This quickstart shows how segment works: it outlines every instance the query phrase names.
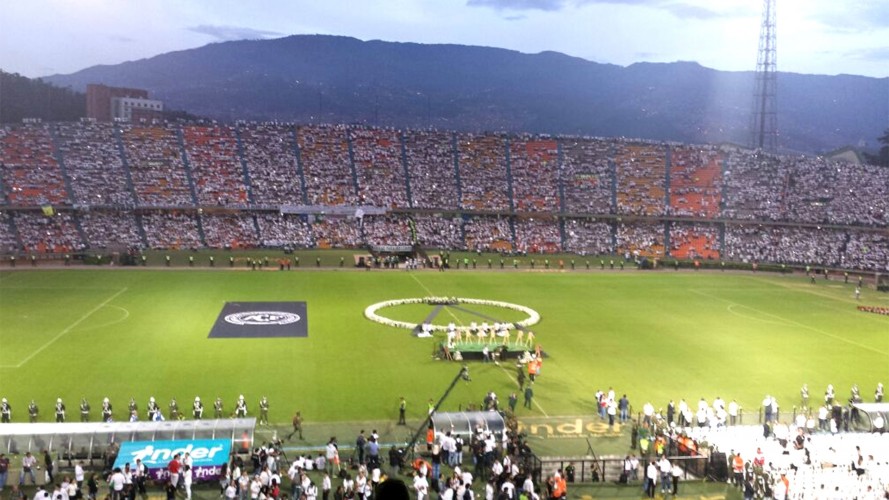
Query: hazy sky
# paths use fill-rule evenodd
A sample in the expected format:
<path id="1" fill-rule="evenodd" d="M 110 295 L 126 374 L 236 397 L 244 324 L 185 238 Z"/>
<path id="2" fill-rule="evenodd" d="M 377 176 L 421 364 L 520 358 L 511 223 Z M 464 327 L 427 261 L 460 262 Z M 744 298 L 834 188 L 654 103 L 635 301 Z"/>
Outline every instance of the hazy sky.
<path id="1" fill-rule="evenodd" d="M 754 70 L 763 0 L 0 0 L 0 69 L 32 77 L 73 72 L 96 64 L 114 64 L 226 40 L 272 38 L 295 34 L 331 34 L 392 41 L 478 45 L 506 48 L 530 53 L 551 50 L 599 62 L 627 65 L 641 61 L 696 61 L 705 66 L 723 70 Z M 778 71 L 826 74 L 844 73 L 882 77 L 889 76 L 889 0 L 777 0 Z"/>

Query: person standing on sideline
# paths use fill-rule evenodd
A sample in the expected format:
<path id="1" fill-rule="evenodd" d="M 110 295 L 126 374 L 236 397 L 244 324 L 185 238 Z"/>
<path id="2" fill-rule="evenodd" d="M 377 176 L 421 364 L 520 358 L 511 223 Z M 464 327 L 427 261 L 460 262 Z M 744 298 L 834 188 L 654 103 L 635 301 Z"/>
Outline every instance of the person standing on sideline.
<path id="1" fill-rule="evenodd" d="M 39 412 L 39 408 L 35 401 L 31 400 L 28 407 L 29 418 L 29 422 L 33 423 L 38 420 Z"/>
<path id="2" fill-rule="evenodd" d="M 36 485 L 36 479 L 33 471 L 37 464 L 37 459 L 30 452 L 26 452 L 25 456 L 22 459 L 22 468 L 19 481 L 19 486 L 23 486 L 25 483 L 25 477 L 30 476 L 32 484 Z"/>
<path id="3" fill-rule="evenodd" d="M 103 422 L 110 422 L 112 419 L 112 406 L 110 402 L 109 398 L 105 397 L 102 404 L 102 418 Z"/>
<path id="4" fill-rule="evenodd" d="M 619 401 L 618 406 L 620 413 L 620 422 L 625 423 L 629 418 L 629 402 L 626 394 L 624 394 Z"/>
<path id="5" fill-rule="evenodd" d="M 173 456 L 173 459 L 169 462 L 167 467 L 169 474 L 170 481 L 174 488 L 178 487 L 181 464 L 179 460 L 181 455 L 178 453 Z"/>
<path id="6" fill-rule="evenodd" d="M 517 403 L 517 395 L 515 391 L 514 391 L 510 394 L 509 398 L 508 403 L 511 413 L 515 414 L 515 411 Z"/>
<path id="7" fill-rule="evenodd" d="M 8 477 L 9 463 L 10 465 L 9 459 L 2 453 L 0 453 L 0 493 L 2 493 L 7 481 Z"/>
<path id="8" fill-rule="evenodd" d="M 89 422 L 90 418 L 90 412 L 91 408 L 86 398 L 85 397 L 81 399 L 80 406 L 81 422 Z"/>
<path id="9" fill-rule="evenodd" d="M 55 483 L 53 474 L 54 470 L 54 465 L 52 457 L 46 448 L 43 450 L 44 456 L 44 463 L 48 480 L 48 483 Z"/>
<path id="10" fill-rule="evenodd" d="M 2 401 L 0 401 L 0 422 L 5 423 L 10 423 L 11 419 L 11 406 L 6 398 L 2 398 Z"/>
<path id="11" fill-rule="evenodd" d="M 403 396 L 401 396 L 399 404 L 399 414 L 398 425 L 406 425 L 405 415 L 406 413 L 406 402 Z"/>
<path id="12" fill-rule="evenodd" d="M 650 462 L 646 469 L 646 493 L 649 498 L 655 498 L 655 490 L 657 479 L 658 473 L 658 469 L 656 465 L 654 460 L 650 460 Z"/>
<path id="13" fill-rule="evenodd" d="M 302 429 L 303 419 L 300 411 L 297 411 L 292 419 L 292 423 L 293 431 L 288 435 L 287 440 L 289 441 L 293 435 L 298 433 L 300 441 L 303 439 Z"/>
<path id="14" fill-rule="evenodd" d="M 681 467 L 676 463 L 672 465 L 672 469 L 671 473 L 672 477 L 672 495 L 675 497 L 678 493 L 678 488 L 679 480 L 681 476 L 683 471 Z"/>
<path id="15" fill-rule="evenodd" d="M 259 404 L 260 412 L 260 416 L 259 421 L 260 425 L 269 425 L 268 416 L 269 404 L 266 396 L 263 396 Z"/>
<path id="16" fill-rule="evenodd" d="M 56 422 L 59 423 L 65 422 L 66 414 L 66 409 L 64 404 L 61 398 L 57 398 L 57 401 L 55 406 L 55 410 Z"/>
<path id="17" fill-rule="evenodd" d="M 532 408 L 533 392 L 533 382 L 530 382 L 526 387 L 524 393 L 524 408 Z"/>

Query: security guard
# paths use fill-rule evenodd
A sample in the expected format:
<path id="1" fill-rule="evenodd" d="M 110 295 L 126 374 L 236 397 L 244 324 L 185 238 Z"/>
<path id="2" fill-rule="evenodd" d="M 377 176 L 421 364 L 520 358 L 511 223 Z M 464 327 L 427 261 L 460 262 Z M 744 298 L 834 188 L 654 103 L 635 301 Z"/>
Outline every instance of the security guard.
<path id="1" fill-rule="evenodd" d="M 28 407 L 29 418 L 29 422 L 33 423 L 37 421 L 39 414 L 39 409 L 35 401 L 31 400 Z"/>
<path id="2" fill-rule="evenodd" d="M 108 422 L 112 421 L 112 406 L 110 402 L 109 398 L 105 397 L 102 404 L 102 417 L 104 422 Z"/>
<path id="3" fill-rule="evenodd" d="M 160 410 L 153 396 L 149 398 L 147 410 L 148 421 L 153 421 L 157 420 L 157 415 Z"/>
<path id="4" fill-rule="evenodd" d="M 56 422 L 65 422 L 66 418 L 66 408 L 61 398 L 57 398 L 57 401 L 55 407 L 55 412 Z"/>
<path id="5" fill-rule="evenodd" d="M 196 420 L 201 420 L 203 412 L 203 405 L 201 401 L 199 396 L 196 396 L 193 403 L 193 418 Z"/>
<path id="6" fill-rule="evenodd" d="M 214 403 L 214 418 L 218 419 L 223 417 L 224 412 L 223 403 L 220 397 L 217 397 Z"/>
<path id="7" fill-rule="evenodd" d="M 236 418 L 247 418 L 247 407 L 245 399 L 243 395 L 240 395 L 238 400 L 236 404 L 235 415 Z"/>
<path id="8" fill-rule="evenodd" d="M 6 398 L 2 398 L 2 401 L 0 401 L 0 422 L 5 423 L 10 423 L 11 419 L 11 407 L 8 402 Z"/>
<path id="9" fill-rule="evenodd" d="M 91 408 L 86 398 L 82 397 L 80 404 L 80 408 L 81 422 L 88 422 L 90 415 L 90 410 Z"/>

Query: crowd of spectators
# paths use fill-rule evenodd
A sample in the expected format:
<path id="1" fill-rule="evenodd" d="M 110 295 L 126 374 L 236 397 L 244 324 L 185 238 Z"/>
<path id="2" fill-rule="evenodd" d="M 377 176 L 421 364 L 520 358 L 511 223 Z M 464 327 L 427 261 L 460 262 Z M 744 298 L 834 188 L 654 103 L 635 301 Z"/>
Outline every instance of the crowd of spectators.
<path id="1" fill-rule="evenodd" d="M 470 210 L 506 212 L 511 209 L 508 194 L 508 182 L 505 141 L 504 136 L 492 134 L 479 135 L 469 134 L 459 134 L 457 138 L 457 149 L 461 188 L 461 204 L 463 209 Z"/>
<path id="2" fill-rule="evenodd" d="M 788 167 L 776 157 L 759 152 L 753 153 L 734 152 L 726 158 L 723 179 L 725 185 L 722 217 L 731 219 L 769 221 L 779 220 L 783 205 L 783 185 L 787 177 Z"/>
<path id="3" fill-rule="evenodd" d="M 430 131 L 405 131 L 404 136 L 406 157 L 411 186 L 411 195 L 414 207 L 458 209 L 460 200 L 458 195 L 454 151 L 454 135 L 449 133 Z"/>
<path id="4" fill-rule="evenodd" d="M 301 161 L 305 179 L 308 202 L 313 205 L 357 205 L 358 199 L 351 163 L 347 136 L 348 130 L 346 126 L 338 125 L 328 126 L 304 126 L 296 129 Z"/>
<path id="5" fill-rule="evenodd" d="M 842 264 L 846 235 L 843 230 L 785 227 L 771 227 L 756 225 L 727 225 L 725 232 L 725 257 L 731 260 L 751 263 L 756 262 L 777 262 L 789 264 L 838 266 Z"/>
<path id="6" fill-rule="evenodd" d="M 884 234 L 866 229 L 886 227 L 889 204 L 889 170 L 814 157 L 776 156 L 716 146 L 693 146 L 613 139 L 492 134 L 471 134 L 345 126 L 240 123 L 235 127 L 201 124 L 101 124 L 87 120 L 77 123 L 0 126 L 0 199 L 14 210 L 7 213 L 0 244 L 6 247 L 51 249 L 106 246 L 113 238 L 103 226 L 122 213 L 122 242 L 142 244 L 141 223 L 150 246 L 276 246 L 283 241 L 298 247 L 411 244 L 457 249 L 545 252 L 616 253 L 664 257 L 665 224 L 656 218 L 666 215 L 690 219 L 672 223 L 668 250 L 675 257 L 828 265 L 880 270 L 889 268 Z M 369 205 L 393 211 L 384 218 L 369 216 L 364 227 L 358 221 L 331 219 L 319 224 L 306 217 L 279 216 L 266 210 L 306 202 L 322 205 Z M 175 221 L 201 207 L 211 210 L 220 205 L 234 210 L 221 217 L 206 217 L 203 236 L 193 222 L 179 229 L 162 220 L 162 209 Z M 24 210 L 53 205 L 76 231 L 54 229 L 38 238 L 34 224 L 55 227 L 62 221 L 39 223 Z M 625 223 L 615 220 L 594 222 L 562 215 L 636 215 L 644 220 Z M 397 213 L 408 208 L 421 210 L 484 211 L 493 214 L 469 218 L 464 214 Z M 145 219 L 132 215 L 135 210 L 151 209 Z M 619 244 L 613 248 L 610 228 L 614 225 Z M 724 225 L 705 223 L 715 219 L 729 220 Z M 779 227 L 769 222 L 805 225 Z"/>
<path id="7" fill-rule="evenodd" d="M 639 142 L 630 142 L 616 141 L 615 146 L 614 160 L 616 164 L 617 192 L 617 202 L 618 212 L 624 214 L 646 216 L 660 216 L 665 214 L 666 172 L 666 149 L 663 145 Z"/>
<path id="8" fill-rule="evenodd" d="M 675 258 L 686 259 L 718 259 L 720 255 L 720 247 L 717 227 L 713 225 L 672 223 L 670 230 L 670 255 Z"/>
<path id="9" fill-rule="evenodd" d="M 431 248 L 464 249 L 465 247 L 462 230 L 462 219 L 458 216 L 417 215 L 413 217 L 417 232 L 418 242 L 422 245 Z"/>
<path id="10" fill-rule="evenodd" d="M 597 221 L 593 219 L 566 219 L 565 224 L 565 251 L 584 255 L 599 255 L 612 254 L 614 250 L 612 225 L 607 222 Z"/>
<path id="11" fill-rule="evenodd" d="M 197 222 L 193 214 L 177 212 L 161 211 L 155 211 L 142 214 L 142 221 L 148 247 L 152 249 L 191 249 L 203 247 L 201 240 Z"/>
<path id="12" fill-rule="evenodd" d="M 319 248 L 356 248 L 362 246 L 363 240 L 361 225 L 361 221 L 353 217 L 345 218 L 326 217 L 314 222 L 311 227 L 315 240 L 315 245 Z"/>
<path id="13" fill-rule="evenodd" d="M 0 251 L 13 253 L 20 246 L 16 238 L 16 234 L 11 225 L 11 221 L 12 219 L 10 214 L 6 212 L 0 212 Z"/>
<path id="14" fill-rule="evenodd" d="M 246 248 L 255 247 L 258 240 L 255 223 L 253 217 L 227 213 L 223 214 L 214 213 L 210 214 L 205 212 L 201 216 L 201 226 L 203 230 L 206 245 L 215 248 Z"/>
<path id="15" fill-rule="evenodd" d="M 412 232 L 408 219 L 403 217 L 399 217 L 392 215 L 386 215 L 384 216 L 364 216 L 361 221 L 366 243 L 371 246 L 382 245 L 413 246 Z"/>
<path id="16" fill-rule="evenodd" d="M 182 126 L 182 135 L 184 142 L 184 148 L 193 179 L 197 204 L 205 206 L 245 207 L 248 205 L 248 192 L 245 182 L 244 171 L 239 158 L 235 129 L 227 126 Z"/>
<path id="17" fill-rule="evenodd" d="M 761 496 L 771 492 L 770 498 L 776 498 L 782 492 L 781 498 L 795 499 L 831 499 L 838 498 L 881 499 L 889 487 L 889 434 L 848 433 L 830 434 L 811 434 L 805 426 L 779 424 L 773 433 L 765 435 L 760 426 L 689 429 L 690 435 L 700 442 L 705 441 L 726 455 L 728 469 L 733 474 L 730 481 L 742 489 Z"/>
<path id="18" fill-rule="evenodd" d="M 516 218 L 515 223 L 515 230 L 516 234 L 515 249 L 520 252 L 525 253 L 555 253 L 561 250 L 561 239 L 559 221 L 554 218 L 549 218 L 530 217 L 526 218 Z"/>
<path id="19" fill-rule="evenodd" d="M 618 223 L 617 228 L 617 252 L 627 257 L 651 257 L 661 259 L 665 256 L 664 231 L 664 223 L 635 222 L 633 223 Z"/>
<path id="20" fill-rule="evenodd" d="M 307 221 L 305 216 L 291 215 L 286 215 L 275 213 L 261 213 L 255 215 L 260 234 L 259 245 L 266 247 L 308 248 L 314 246 L 314 241 L 310 226 Z"/>
<path id="21" fill-rule="evenodd" d="M 886 233 L 857 231 L 848 231 L 848 239 L 844 254 L 843 266 L 860 269 L 870 269 L 889 273 L 889 237 Z"/>
<path id="22" fill-rule="evenodd" d="M 464 220 L 464 225 L 466 248 L 473 251 L 512 251 L 514 248 L 512 242 L 513 240 L 508 217 L 484 216 L 480 216 Z"/>
<path id="23" fill-rule="evenodd" d="M 66 203 L 69 199 L 63 173 L 54 155 L 52 139 L 46 127 L 39 124 L 29 124 L 14 128 L 0 127 L 0 178 L 5 197 L 10 205 L 30 206 Z"/>
<path id="24" fill-rule="evenodd" d="M 518 137 L 510 141 L 509 145 L 514 204 L 516 212 L 545 212 L 554 213 L 560 210 L 558 159 L 558 144 L 556 140 L 548 139 L 536 139 L 528 137 Z"/>
<path id="25" fill-rule="evenodd" d="M 563 150 L 562 155 L 561 178 L 563 183 L 565 212 L 575 214 L 614 214 L 612 190 L 613 173 L 611 161 L 611 143 L 605 140 L 593 139 L 562 141 Z"/>
<path id="26" fill-rule="evenodd" d="M 293 139 L 294 138 L 292 126 L 264 123 L 239 128 L 242 145 L 243 156 L 249 173 L 254 205 L 277 207 L 284 204 L 301 204 L 303 201 L 301 184 Z"/>
<path id="27" fill-rule="evenodd" d="M 181 150 L 175 130 L 169 127 L 137 127 L 121 124 L 121 133 L 128 167 L 130 171 L 136 196 L 136 205 L 159 207 L 178 207 L 195 205 L 181 155 Z"/>
<path id="28" fill-rule="evenodd" d="M 77 124 L 65 123 L 58 124 L 57 135 L 61 155 L 64 159 L 65 168 L 70 180 L 74 203 L 95 206 L 133 207 L 134 203 L 128 184 L 113 126 L 109 124 L 89 121 Z"/>
<path id="29" fill-rule="evenodd" d="M 80 221 L 88 248 L 99 249 L 114 247 L 139 248 L 144 246 L 135 216 L 132 212 L 122 211 L 91 211 L 80 214 Z"/>
<path id="30" fill-rule="evenodd" d="M 18 212 L 15 216 L 15 222 L 24 250 L 33 253 L 66 253 L 81 250 L 84 246 L 76 225 L 74 218 L 70 213 L 58 213 L 49 217 L 40 212 Z"/>
<path id="31" fill-rule="evenodd" d="M 359 188 L 359 204 L 390 208 L 408 208 L 407 183 L 402 156 L 401 142 L 399 133 L 392 129 L 355 128 L 349 130 L 354 162 Z"/>
<path id="32" fill-rule="evenodd" d="M 672 215 L 707 218 L 718 218 L 721 203 L 722 181 L 720 174 L 723 155 L 719 150 L 712 146 L 679 146 L 671 148 L 670 195 L 670 205 L 667 212 Z"/>

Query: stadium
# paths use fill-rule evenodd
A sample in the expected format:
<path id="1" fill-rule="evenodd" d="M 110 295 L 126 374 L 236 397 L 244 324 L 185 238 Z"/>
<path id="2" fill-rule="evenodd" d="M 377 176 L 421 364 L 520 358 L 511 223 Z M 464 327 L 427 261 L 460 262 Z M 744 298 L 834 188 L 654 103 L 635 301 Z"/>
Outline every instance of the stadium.
<path id="1" fill-rule="evenodd" d="M 846 406 L 846 388 L 862 387 L 862 403 L 887 375 L 886 317 L 858 309 L 889 306 L 886 294 L 876 291 L 889 264 L 885 219 L 889 185 L 886 169 L 720 147 L 572 137 L 535 137 L 335 126 L 163 124 L 126 125 L 85 122 L 37 124 L 2 128 L 3 231 L 2 394 L 15 409 L 12 422 L 25 422 L 32 399 L 40 408 L 39 421 L 52 421 L 55 398 L 63 398 L 74 421 L 81 397 L 96 405 L 106 396 L 116 406 L 111 419 L 126 421 L 130 397 L 141 407 L 154 396 L 169 419 L 168 401 L 177 397 L 186 417 L 193 397 L 225 402 L 224 419 L 234 415 L 236 395 L 246 395 L 249 416 L 258 417 L 260 397 L 269 398 L 268 424 L 257 427 L 256 443 L 283 438 L 294 411 L 302 412 L 313 437 L 292 446 L 291 455 L 324 446 L 329 433 L 348 440 L 358 427 L 377 428 L 386 444 L 406 445 L 412 436 L 395 424 L 400 397 L 410 402 L 407 417 L 413 428 L 423 423 L 427 401 L 437 401 L 461 364 L 440 359 L 450 323 L 467 331 L 485 322 L 520 323 L 526 314 L 492 305 L 499 301 L 524 306 L 539 315 L 539 324 L 514 329 L 534 331 L 543 364 L 529 406 L 509 411 L 540 456 L 587 456 L 586 438 L 595 439 L 596 456 L 626 455 L 632 424 L 608 426 L 599 419 L 597 390 L 628 394 L 632 419 L 647 421 L 647 402 L 665 418 L 669 404 L 719 398 L 737 403 L 742 432 L 762 434 L 765 395 L 780 403 L 779 425 L 793 425 L 800 414 L 817 423 L 822 387 L 836 386 L 838 407 Z M 302 304 L 302 332 L 283 336 L 213 335 L 225 308 L 241 303 Z M 482 409 L 489 391 L 498 395 L 503 409 L 511 393 L 524 400 L 511 359 L 496 364 L 468 358 L 471 381 L 459 381 L 437 411 Z M 407 329 L 367 320 L 362 311 L 379 302 L 469 296 L 492 304 L 423 303 L 399 303 L 379 311 L 380 317 L 409 325 Z M 752 439 L 716 449 L 753 458 Z M 410 330 L 425 323 L 442 329 L 431 339 L 419 338 Z M 606 480 L 619 478 L 604 457 L 598 467 Z M 724 440 L 689 424 L 700 442 Z M 804 408 L 799 392 L 803 383 L 812 388 L 812 402 Z M 536 350 L 531 346 L 506 338 L 511 351 Z M 703 478 L 714 473 L 690 466 L 683 473 Z M 849 410 L 837 420 L 841 430 L 850 423 Z M 874 453 L 874 445 L 864 433 L 861 444 Z M 473 350 L 458 340 L 450 350 Z M 491 350 L 505 342 L 491 334 Z"/>
<path id="2" fill-rule="evenodd" d="M 636 68 L 651 96 L 621 110 L 620 126 L 649 133 L 648 138 L 575 134 L 567 107 L 609 99 L 568 84 L 538 117 L 531 110 L 555 90 L 499 87 L 448 101 L 453 110 L 433 111 L 456 88 L 475 93 L 472 65 L 507 56 L 522 76 L 523 55 L 447 48 L 443 59 L 432 49 L 309 35 L 280 40 L 277 55 L 316 47 L 326 56 L 282 77 L 268 74 L 278 63 L 246 38 L 278 33 L 204 24 L 186 30 L 234 37 L 241 45 L 209 44 L 204 51 L 121 64 L 148 69 L 142 90 L 124 78 L 86 84 L 86 95 L 52 86 L 84 75 L 56 75 L 39 84 L 2 71 L 0 145 L 0 500 L 136 499 L 339 500 L 551 500 L 607 498 L 748 499 L 889 499 L 889 408 L 882 385 L 889 381 L 889 172 L 889 133 L 880 155 L 798 154 L 786 146 L 845 139 L 872 125 L 839 132 L 848 122 L 802 124 L 799 114 L 782 138 L 777 128 L 774 0 L 764 0 L 749 148 L 722 140 L 738 135 L 737 112 L 717 97 L 702 115 L 683 86 L 655 88 L 658 78 L 706 78 L 695 64 Z M 377 60 L 397 68 L 395 53 L 428 72 L 438 93 L 361 74 Z M 208 118 L 168 109 L 162 99 L 190 95 L 205 107 L 212 96 L 252 96 Z M 565 81 L 594 70 L 549 54 L 532 60 L 531 76 L 569 66 Z M 466 2 L 504 15 L 522 6 L 555 15 L 567 2 L 491 2 Z M 701 6 L 653 2 L 676 16 L 733 17 Z M 216 89 L 208 60 L 194 62 L 192 83 L 183 67 L 190 57 L 211 57 L 233 73 Z M 436 73 L 433 60 L 465 63 L 472 84 Z M 261 93 L 275 94 L 294 110 L 250 108 Z M 686 103 L 689 117 L 661 119 L 659 114 Z M 179 90 L 160 84 L 164 70 L 182 77 Z M 223 57 L 245 48 L 258 65 Z M 75 119 L 40 118 L 53 105 Z M 846 95 L 832 110 L 863 106 Z M 658 139 L 672 133 L 713 143 Z M 565 126 L 573 133 L 540 133 L 547 126 Z M 725 93 L 740 80 L 721 75 Z M 373 100 L 372 119 L 349 120 L 366 112 Z M 812 90 L 814 78 L 791 88 Z"/>

